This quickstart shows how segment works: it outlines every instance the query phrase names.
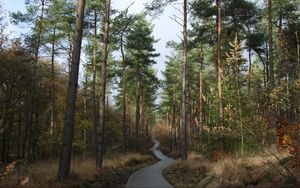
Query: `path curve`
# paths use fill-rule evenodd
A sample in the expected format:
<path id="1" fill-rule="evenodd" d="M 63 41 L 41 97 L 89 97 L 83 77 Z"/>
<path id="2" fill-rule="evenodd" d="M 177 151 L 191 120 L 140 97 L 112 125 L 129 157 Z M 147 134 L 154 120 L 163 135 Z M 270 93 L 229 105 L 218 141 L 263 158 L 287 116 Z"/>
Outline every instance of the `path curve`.
<path id="1" fill-rule="evenodd" d="M 161 151 L 157 149 L 159 145 L 158 141 L 154 139 L 154 145 L 151 149 L 154 154 L 160 161 L 150 166 L 141 169 L 137 171 L 130 176 L 126 185 L 126 188 L 173 188 L 173 186 L 163 177 L 162 173 L 163 169 L 164 169 L 169 166 L 175 162 L 175 160 L 164 155 Z"/>

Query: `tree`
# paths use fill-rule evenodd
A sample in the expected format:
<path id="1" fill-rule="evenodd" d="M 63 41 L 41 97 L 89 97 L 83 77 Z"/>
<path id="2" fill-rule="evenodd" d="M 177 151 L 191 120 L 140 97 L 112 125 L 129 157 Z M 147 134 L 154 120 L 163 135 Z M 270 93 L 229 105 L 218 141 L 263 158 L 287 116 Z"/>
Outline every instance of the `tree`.
<path id="1" fill-rule="evenodd" d="M 153 58 L 159 55 L 153 52 L 155 51 L 153 45 L 156 41 L 152 35 L 151 37 L 152 28 L 149 22 L 145 19 L 145 15 L 139 15 L 131 30 L 131 31 L 127 37 L 127 43 L 125 46 L 132 59 L 134 63 L 131 64 L 132 69 L 135 69 L 135 79 L 136 83 L 135 90 L 136 88 L 135 94 L 136 100 L 135 105 L 136 107 L 135 112 L 135 149 L 139 151 L 139 142 L 140 138 L 139 137 L 141 123 L 140 125 L 140 114 L 141 116 L 140 108 L 140 101 L 142 93 L 143 83 L 143 75 L 147 69 L 147 67 L 155 63 Z"/>
<path id="2" fill-rule="evenodd" d="M 224 126 L 224 109 L 222 93 L 222 71 L 221 52 L 221 34 L 222 30 L 221 5 L 221 0 L 216 0 L 217 12 L 217 46 L 216 50 L 217 56 L 217 69 L 218 85 L 218 89 L 219 105 L 220 125 L 223 126 Z"/>
<path id="3" fill-rule="evenodd" d="M 35 129 L 38 129 L 39 125 L 38 122 L 38 118 L 39 114 L 37 110 L 37 103 L 36 105 L 37 98 L 37 94 L 36 90 L 37 86 L 37 71 L 38 63 L 40 55 L 40 51 L 43 40 L 42 36 L 44 32 L 44 21 L 45 23 L 44 15 L 45 17 L 46 0 L 40 0 L 38 1 L 26 1 L 26 7 L 27 13 L 23 14 L 19 12 L 11 14 L 12 22 L 16 24 L 23 23 L 27 23 L 31 24 L 32 35 L 27 36 L 26 40 L 25 40 L 31 53 L 34 55 L 33 76 L 30 95 L 29 100 L 28 110 L 28 114 L 26 117 L 26 121 L 25 140 L 22 154 L 26 160 L 33 159 L 33 151 L 35 150 L 36 144 L 32 139 L 37 139 L 37 135 L 33 135 L 32 129 L 35 121 Z"/>
<path id="4" fill-rule="evenodd" d="M 1 51 L 0 56 L 1 60 L 0 63 L 1 67 L 0 86 L 1 90 L 0 94 L 1 102 L 1 106 L 3 106 L 3 109 L 1 109 L 1 120 L 0 118 L 1 128 L 0 128 L 3 132 L 2 137 L 2 142 L 1 159 L 6 165 L 9 161 L 9 158 L 14 138 L 13 137 L 13 133 L 14 131 L 13 126 L 16 114 L 22 109 L 21 104 L 25 97 L 27 97 L 25 93 L 30 91 L 29 87 L 32 82 L 33 76 L 33 72 L 30 63 L 32 63 L 32 56 L 19 46 L 18 41 L 12 48 Z M 18 150 L 19 157 L 21 155 L 20 150 Z M 22 147 L 19 145 L 20 149 Z"/>
<path id="5" fill-rule="evenodd" d="M 186 69 L 188 61 L 188 45 L 187 41 L 188 37 L 187 24 L 187 13 L 188 9 L 187 4 L 187 0 L 184 0 L 183 13 L 184 18 L 183 21 L 183 55 L 182 74 L 182 79 L 181 84 L 182 82 L 181 91 L 181 117 L 180 121 L 181 131 L 181 159 L 183 160 L 187 160 L 187 116 L 186 101 L 187 97 L 186 78 L 187 78 L 186 74 L 187 70 Z"/>
<path id="6" fill-rule="evenodd" d="M 99 108 L 97 108 L 97 107 L 99 103 L 98 93 L 99 93 L 98 89 L 97 84 L 100 84 L 97 81 L 97 75 L 98 71 L 97 70 L 99 66 L 100 62 L 98 62 L 100 55 L 96 55 L 100 53 L 99 52 L 98 48 L 100 47 L 99 45 L 100 41 L 99 37 L 101 33 L 98 31 L 101 27 L 98 27 L 98 22 L 100 22 L 103 18 L 99 16 L 103 14 L 104 15 L 102 2 L 98 1 L 89 1 L 87 5 L 87 14 L 88 18 L 87 22 L 90 27 L 91 31 L 87 34 L 89 36 L 89 40 L 91 44 L 89 45 L 88 46 L 87 54 L 90 55 L 92 78 L 92 97 L 93 125 L 93 137 L 94 149 L 96 165 L 96 169 L 98 167 L 98 163 L 97 161 L 99 160 L 98 151 L 99 141 L 97 132 L 97 128 L 99 125 Z M 87 70 L 91 69 L 89 68 L 91 67 L 87 66 Z M 100 78 L 101 74 L 99 74 Z"/>
<path id="7" fill-rule="evenodd" d="M 105 109 L 106 93 L 107 71 L 107 63 L 108 51 L 109 39 L 109 35 L 110 13 L 110 5 L 111 1 L 110 0 L 106 0 L 105 7 L 104 28 L 103 27 L 104 33 L 104 45 L 102 51 L 102 61 L 101 68 L 100 87 L 99 108 L 99 126 L 97 132 L 98 136 L 97 137 L 99 145 L 95 147 L 99 147 L 98 148 L 96 156 L 96 165 L 98 168 L 102 168 L 103 163 L 104 149 L 104 144 L 105 124 Z"/>
<path id="8" fill-rule="evenodd" d="M 85 0 L 78 0 L 77 8 L 76 27 L 74 42 L 73 52 L 72 56 L 71 71 L 67 95 L 66 110 L 66 119 L 64 127 L 63 138 L 63 142 L 60 159 L 59 163 L 57 179 L 60 180 L 64 180 L 69 176 L 71 159 L 73 139 L 74 135 L 74 119 L 76 100 L 77 95 L 78 77 L 80 60 L 81 48 L 83 28 L 84 13 L 85 5 Z"/>
<path id="9" fill-rule="evenodd" d="M 65 1 L 59 0 L 55 0 L 50 3 L 45 11 L 45 16 L 46 18 L 44 23 L 45 27 L 45 33 L 43 34 L 44 40 L 44 42 L 45 52 L 50 54 L 51 58 L 51 88 L 50 93 L 51 97 L 51 101 L 50 124 L 50 130 L 49 132 L 52 137 L 51 139 L 54 143 L 54 135 L 56 119 L 57 112 L 56 111 L 56 93 L 55 82 L 56 80 L 55 75 L 55 71 L 56 57 L 59 53 L 59 51 L 58 46 L 61 45 L 63 39 L 65 34 L 64 33 L 64 21 L 62 17 L 63 17 L 64 12 L 62 8 L 62 7 L 66 7 Z M 52 149 L 54 144 L 53 142 L 52 144 Z"/>
<path id="10" fill-rule="evenodd" d="M 241 45 L 238 40 L 238 35 L 237 33 L 234 42 L 230 42 L 230 46 L 233 48 L 227 53 L 226 51 L 227 61 L 227 62 L 232 69 L 232 71 L 234 75 L 235 89 L 235 93 L 237 97 L 236 101 L 236 108 L 235 106 L 237 113 L 236 118 L 240 127 L 241 153 L 242 157 L 244 153 L 244 127 L 242 117 L 241 95 L 240 88 L 241 83 L 240 78 L 240 67 L 242 64 L 242 59 L 243 61 L 242 54 L 242 49 Z"/>
<path id="11" fill-rule="evenodd" d="M 124 153 L 127 149 L 128 143 L 128 132 L 127 113 L 127 109 L 126 98 L 127 94 L 126 89 L 127 74 L 126 70 L 127 66 L 125 54 L 124 46 L 126 43 L 126 38 L 130 31 L 130 27 L 131 27 L 135 19 L 136 18 L 132 15 L 128 15 L 128 9 L 131 5 L 127 8 L 127 9 L 123 11 L 114 19 L 112 31 L 112 35 L 115 37 L 119 44 L 120 53 L 121 53 L 122 74 L 121 83 L 122 81 L 122 114 L 123 134 L 123 142 L 122 149 Z"/>
<path id="12" fill-rule="evenodd" d="M 0 34 L 0 51 L 2 51 L 5 45 L 6 40 L 7 42 L 7 37 L 4 32 L 5 32 L 5 29 L 4 29 L 7 24 L 4 21 L 5 13 L 2 6 L 1 1 L 0 2 L 0 27 L 1 25 Z"/>

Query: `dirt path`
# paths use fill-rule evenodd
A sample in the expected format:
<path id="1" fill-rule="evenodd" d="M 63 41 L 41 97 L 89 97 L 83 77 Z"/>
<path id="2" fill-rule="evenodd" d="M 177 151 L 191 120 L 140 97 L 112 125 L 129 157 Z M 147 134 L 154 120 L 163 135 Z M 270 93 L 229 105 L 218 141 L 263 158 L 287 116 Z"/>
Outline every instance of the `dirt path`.
<path id="1" fill-rule="evenodd" d="M 155 144 L 151 149 L 154 154 L 157 158 L 161 160 L 153 165 L 143 168 L 134 173 L 130 176 L 126 185 L 126 188 L 173 188 L 173 186 L 163 177 L 162 173 L 163 169 L 164 169 L 175 162 L 175 160 L 164 155 L 161 151 L 157 149 L 160 143 L 156 140 L 154 140 Z"/>

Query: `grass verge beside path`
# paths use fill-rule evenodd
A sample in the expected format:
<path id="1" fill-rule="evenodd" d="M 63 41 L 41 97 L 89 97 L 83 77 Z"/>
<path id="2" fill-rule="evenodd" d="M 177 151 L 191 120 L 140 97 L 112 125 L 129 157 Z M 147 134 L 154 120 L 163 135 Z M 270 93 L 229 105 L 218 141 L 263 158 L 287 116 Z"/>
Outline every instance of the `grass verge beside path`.
<path id="1" fill-rule="evenodd" d="M 95 167 L 95 162 L 93 158 L 76 158 L 72 160 L 71 177 L 62 183 L 55 182 L 58 165 L 57 160 L 48 160 L 40 161 L 27 165 L 17 163 L 13 163 L 5 168 L 7 168 L 4 172 L 0 174 L 0 187 L 10 188 L 11 187 L 41 187 L 45 188 L 50 187 L 95 187 L 110 188 L 121 187 L 125 185 L 129 176 L 138 169 L 153 163 L 157 160 L 152 156 L 147 154 L 127 153 L 129 154 L 122 154 L 116 155 L 104 160 L 104 168 L 98 171 Z"/>
<path id="2" fill-rule="evenodd" d="M 282 160 L 280 162 L 276 160 L 274 156 L 267 156 L 245 157 L 242 158 L 236 157 L 227 158 L 216 162 L 206 160 L 201 156 L 191 152 L 187 161 L 178 161 L 163 171 L 164 176 L 174 187 L 179 188 L 242 188 L 247 187 L 256 188 L 295 188 L 300 187 L 299 183 L 290 177 L 288 173 L 284 171 L 278 163 L 285 163 L 285 164 L 295 176 L 300 181 L 300 169 L 297 161 L 293 160 L 290 156 L 281 156 Z"/>
<path id="3" fill-rule="evenodd" d="M 107 168 L 102 170 L 99 175 L 97 175 L 95 179 L 91 181 L 88 181 L 81 186 L 82 187 L 90 187 L 113 188 L 124 188 L 130 175 L 138 170 L 138 169 L 143 168 L 152 164 L 156 162 L 156 160 L 151 156 L 146 155 L 144 160 L 132 160 L 126 165 L 112 169 L 113 168 Z"/>

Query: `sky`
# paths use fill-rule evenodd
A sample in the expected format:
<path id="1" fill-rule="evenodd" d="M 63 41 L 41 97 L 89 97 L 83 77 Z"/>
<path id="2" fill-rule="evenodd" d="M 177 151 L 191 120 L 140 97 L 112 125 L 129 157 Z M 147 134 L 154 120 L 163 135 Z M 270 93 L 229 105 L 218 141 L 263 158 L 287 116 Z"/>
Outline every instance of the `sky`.
<path id="1" fill-rule="evenodd" d="M 159 79 L 164 79 L 161 73 L 165 68 L 166 56 L 171 54 L 171 50 L 166 48 L 166 42 L 172 40 L 179 41 L 178 35 L 180 35 L 181 27 L 174 21 L 170 17 L 175 14 L 179 12 L 173 7 L 167 7 L 162 15 L 156 18 L 151 20 L 154 26 L 153 34 L 155 38 L 159 40 L 154 46 L 158 53 L 160 53 L 160 56 L 156 58 L 157 65 L 153 65 L 157 71 L 157 75 Z M 112 8 L 122 10 L 126 9 L 129 5 L 133 3 L 133 4 L 129 9 L 129 13 L 138 13 L 144 10 L 144 4 L 152 2 L 149 0 L 112 0 Z M 2 2 L 4 10 L 6 10 L 10 12 L 21 11 L 21 12 L 25 11 L 24 4 L 25 0 L 0 0 Z M 19 32 L 14 30 L 18 27 L 9 27 L 10 32 L 13 34 L 17 34 Z"/>

